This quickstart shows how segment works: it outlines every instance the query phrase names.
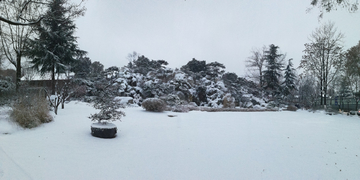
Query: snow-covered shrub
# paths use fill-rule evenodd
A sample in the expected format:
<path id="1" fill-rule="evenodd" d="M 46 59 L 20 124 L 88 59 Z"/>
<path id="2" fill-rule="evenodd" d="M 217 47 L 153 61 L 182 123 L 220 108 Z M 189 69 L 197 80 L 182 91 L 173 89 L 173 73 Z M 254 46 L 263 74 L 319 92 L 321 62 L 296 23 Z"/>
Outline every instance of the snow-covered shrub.
<path id="1" fill-rule="evenodd" d="M 245 94 L 240 97 L 239 98 L 239 106 L 243 108 L 249 108 L 251 106 L 252 108 L 252 104 L 250 100 L 251 100 L 251 96 L 250 98 L 251 95 L 247 94 Z"/>
<path id="2" fill-rule="evenodd" d="M 20 97 L 18 101 L 14 103 L 10 116 L 14 122 L 15 122 L 19 125 L 24 128 L 33 128 L 38 126 L 43 123 L 47 123 L 53 121 L 52 117 L 49 113 L 49 106 L 47 101 L 44 97 L 40 96 L 32 95 L 28 95 L 30 96 L 26 96 Z"/>
<path id="3" fill-rule="evenodd" d="M 254 99 L 252 99 L 250 100 L 253 105 L 253 106 L 260 105 L 260 103 Z"/>
<path id="4" fill-rule="evenodd" d="M 230 93 L 229 93 L 225 95 L 223 99 L 223 108 L 235 108 L 235 98 L 232 97 Z"/>
<path id="5" fill-rule="evenodd" d="M 207 99 L 207 106 L 217 108 L 222 108 L 223 98 L 225 94 L 225 90 L 226 92 L 227 90 L 225 87 L 223 82 L 221 81 L 219 81 L 215 83 L 211 81 L 207 80 L 205 81 L 209 84 L 206 87 Z"/>
<path id="6" fill-rule="evenodd" d="M 120 96 L 116 97 L 115 96 L 114 101 L 115 101 L 120 104 L 124 106 L 127 106 L 134 103 L 133 98 L 131 97 L 118 97 Z"/>
<path id="7" fill-rule="evenodd" d="M 201 87 L 201 86 L 197 88 L 195 93 L 193 97 L 193 101 L 199 106 L 206 104 L 208 102 L 207 97 L 207 88 L 205 87 Z"/>
<path id="8" fill-rule="evenodd" d="M 71 95 L 72 98 L 79 98 L 85 96 L 87 92 L 87 89 L 85 85 L 81 85 L 79 86 L 75 86 Z"/>
<path id="9" fill-rule="evenodd" d="M 123 108 L 122 104 L 118 102 L 119 100 L 120 99 L 116 99 L 114 95 L 114 90 L 112 86 L 110 85 L 107 86 L 105 86 L 103 91 L 99 93 L 100 94 L 96 97 L 94 106 L 95 108 L 100 110 L 100 112 L 93 114 L 91 114 L 89 118 L 93 121 L 98 121 L 96 122 L 105 124 L 110 121 L 122 120 L 121 119 L 121 117 L 125 116 L 125 113 L 122 111 L 118 109 Z"/>
<path id="10" fill-rule="evenodd" d="M 294 105 L 291 105 L 287 106 L 286 110 L 291 111 L 297 111 L 297 107 L 293 106 Z"/>
<path id="11" fill-rule="evenodd" d="M 143 101 L 142 106 L 146 111 L 161 112 L 165 110 L 166 108 L 166 104 L 163 100 L 156 98 L 148 98 Z"/>
<path id="12" fill-rule="evenodd" d="M 181 100 L 180 99 L 177 95 L 173 94 L 170 94 L 167 96 L 159 98 L 164 101 L 165 101 L 165 103 L 169 106 L 175 106 L 181 104 Z"/>
<path id="13" fill-rule="evenodd" d="M 266 108 L 269 109 L 273 109 L 278 107 L 278 105 L 275 101 L 271 101 L 267 104 Z"/>

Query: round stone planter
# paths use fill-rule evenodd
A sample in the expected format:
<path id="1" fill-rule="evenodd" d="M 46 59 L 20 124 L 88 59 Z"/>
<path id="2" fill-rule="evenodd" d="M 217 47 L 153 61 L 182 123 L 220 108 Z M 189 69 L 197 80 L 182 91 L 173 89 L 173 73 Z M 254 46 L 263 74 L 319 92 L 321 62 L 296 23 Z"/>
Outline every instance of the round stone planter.
<path id="1" fill-rule="evenodd" d="M 93 123 L 91 126 L 91 134 L 96 137 L 105 138 L 113 138 L 115 137 L 117 132 L 117 128 L 115 124 L 111 123 Z"/>

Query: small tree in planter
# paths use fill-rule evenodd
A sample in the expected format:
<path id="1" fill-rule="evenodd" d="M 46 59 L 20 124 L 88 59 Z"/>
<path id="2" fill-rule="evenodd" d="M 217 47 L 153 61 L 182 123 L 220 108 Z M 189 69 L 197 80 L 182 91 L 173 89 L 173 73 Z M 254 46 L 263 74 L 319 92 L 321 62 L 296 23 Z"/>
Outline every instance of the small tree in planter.
<path id="1" fill-rule="evenodd" d="M 95 121 L 96 122 L 91 125 L 91 134 L 94 136 L 104 138 L 114 138 L 117 132 L 117 128 L 115 124 L 111 123 L 112 121 L 121 120 L 121 116 L 125 116 L 124 112 L 119 110 L 119 108 L 123 108 L 123 107 L 119 102 L 114 100 L 114 96 L 111 95 L 111 88 L 108 86 L 103 89 L 102 90 L 99 95 L 95 100 L 95 102 L 94 107 L 97 109 L 101 109 L 99 113 L 92 114 L 89 118 L 93 121 Z"/>

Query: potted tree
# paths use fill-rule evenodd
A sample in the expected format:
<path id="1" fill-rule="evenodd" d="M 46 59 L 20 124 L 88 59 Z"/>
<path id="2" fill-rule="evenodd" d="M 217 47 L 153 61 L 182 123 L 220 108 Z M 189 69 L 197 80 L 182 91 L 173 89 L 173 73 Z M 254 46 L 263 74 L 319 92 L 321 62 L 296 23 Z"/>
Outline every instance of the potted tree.
<path id="1" fill-rule="evenodd" d="M 93 121 L 95 121 L 91 126 L 91 134 L 96 137 L 105 138 L 113 138 L 115 137 L 117 132 L 117 128 L 115 124 L 111 123 L 112 122 L 117 120 L 121 120 L 121 116 L 125 116 L 125 113 L 119 109 L 124 107 L 118 102 L 119 101 L 114 100 L 114 96 L 111 95 L 111 88 L 105 87 L 95 100 L 94 108 L 95 106 L 95 108 L 100 110 L 100 112 L 93 114 L 91 114 L 89 118 Z"/>

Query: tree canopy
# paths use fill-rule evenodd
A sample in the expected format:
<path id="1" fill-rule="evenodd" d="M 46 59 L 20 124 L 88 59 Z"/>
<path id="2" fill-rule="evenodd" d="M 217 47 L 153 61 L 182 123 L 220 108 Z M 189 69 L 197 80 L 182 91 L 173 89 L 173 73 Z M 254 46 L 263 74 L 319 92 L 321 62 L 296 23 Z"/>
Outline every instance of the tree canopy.
<path id="1" fill-rule="evenodd" d="M 45 17 L 41 23 L 41 24 L 36 27 L 36 31 L 39 33 L 39 37 L 33 39 L 29 39 L 28 44 L 28 49 L 27 54 L 32 60 L 33 68 L 37 69 L 43 74 L 47 72 L 51 72 L 52 76 L 52 94 L 56 93 L 55 92 L 55 73 L 63 73 L 70 70 L 69 65 L 75 61 L 77 57 L 86 54 L 86 52 L 78 48 L 76 38 L 74 34 L 76 27 L 74 23 L 74 16 L 70 16 L 74 10 L 66 6 L 67 4 L 67 0 L 53 0 L 48 6 L 48 10 Z"/>

